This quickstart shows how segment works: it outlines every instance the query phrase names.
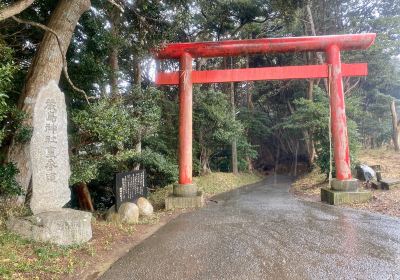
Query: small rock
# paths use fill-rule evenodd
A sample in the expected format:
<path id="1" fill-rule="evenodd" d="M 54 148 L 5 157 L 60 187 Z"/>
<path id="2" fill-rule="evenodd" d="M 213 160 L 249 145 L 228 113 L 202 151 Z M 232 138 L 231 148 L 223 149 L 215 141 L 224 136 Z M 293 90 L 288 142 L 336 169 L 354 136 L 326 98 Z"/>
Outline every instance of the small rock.
<path id="1" fill-rule="evenodd" d="M 107 222 L 116 223 L 121 223 L 120 215 L 119 214 L 115 209 L 115 205 L 112 206 L 112 207 L 107 210 L 106 215 L 106 220 Z"/>
<path id="2" fill-rule="evenodd" d="M 133 224 L 138 223 L 139 217 L 139 209 L 137 205 L 133 203 L 129 202 L 124 202 L 126 203 L 122 203 L 118 210 L 118 214 L 120 218 L 122 223 Z"/>
<path id="3" fill-rule="evenodd" d="M 140 197 L 137 201 L 137 205 L 139 209 L 139 214 L 142 216 L 149 216 L 153 214 L 153 207 L 151 203 L 145 198 L 144 197 Z"/>

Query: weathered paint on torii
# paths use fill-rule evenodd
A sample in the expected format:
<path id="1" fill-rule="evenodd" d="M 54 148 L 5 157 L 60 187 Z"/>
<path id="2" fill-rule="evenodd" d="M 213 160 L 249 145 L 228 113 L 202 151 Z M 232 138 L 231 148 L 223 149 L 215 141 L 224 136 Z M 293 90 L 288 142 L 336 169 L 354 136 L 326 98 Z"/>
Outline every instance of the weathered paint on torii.
<path id="1" fill-rule="evenodd" d="M 353 181 L 351 173 L 346 116 L 342 76 L 367 76 L 367 64 L 341 64 L 340 52 L 345 50 L 366 49 L 373 44 L 376 34 L 347 34 L 340 35 L 305 37 L 296 37 L 244 40 L 235 40 L 212 42 L 178 43 L 169 44 L 154 54 L 157 59 L 180 59 L 180 71 L 168 73 L 160 72 L 156 74 L 156 85 L 179 85 L 179 184 L 183 187 L 192 187 L 192 83 L 207 83 L 267 80 L 299 79 L 314 78 L 329 78 L 330 98 L 332 122 L 332 132 L 334 147 L 334 158 L 336 166 L 336 173 L 337 189 L 347 190 Z M 326 53 L 327 64 L 315 65 L 255 68 L 199 71 L 192 71 L 192 59 L 199 57 L 216 57 L 239 56 L 254 54 L 285 52 L 298 52 L 301 51 L 317 51 Z M 193 195 L 193 192 L 189 191 L 188 195 Z"/>

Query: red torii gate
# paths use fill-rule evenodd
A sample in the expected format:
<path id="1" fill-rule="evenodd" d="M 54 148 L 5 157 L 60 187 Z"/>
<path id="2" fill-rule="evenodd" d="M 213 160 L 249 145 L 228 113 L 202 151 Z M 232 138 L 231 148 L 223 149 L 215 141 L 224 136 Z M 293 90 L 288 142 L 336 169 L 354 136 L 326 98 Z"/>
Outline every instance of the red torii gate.
<path id="1" fill-rule="evenodd" d="M 357 180 L 352 179 L 350 164 L 349 150 L 342 76 L 367 76 L 367 64 L 341 64 L 340 51 L 359 49 L 366 49 L 373 44 L 376 34 L 350 34 L 346 35 L 340 35 L 305 37 L 295 37 L 243 40 L 233 40 L 214 42 L 177 43 L 170 44 L 155 53 L 155 59 L 180 59 L 180 71 L 168 73 L 160 72 L 156 73 L 156 85 L 179 85 L 179 183 L 174 186 L 174 195 L 188 197 L 197 195 L 197 189 L 192 182 L 192 84 L 197 83 L 235 82 L 242 81 L 322 78 L 329 78 L 332 127 L 332 132 L 334 147 L 334 158 L 336 166 L 336 179 L 332 181 L 332 190 L 349 191 L 357 189 Z M 319 65 L 292 66 L 200 71 L 192 71 L 192 59 L 200 57 L 221 57 L 280 52 L 298 52 L 301 51 L 317 51 L 326 53 L 327 63 Z"/>

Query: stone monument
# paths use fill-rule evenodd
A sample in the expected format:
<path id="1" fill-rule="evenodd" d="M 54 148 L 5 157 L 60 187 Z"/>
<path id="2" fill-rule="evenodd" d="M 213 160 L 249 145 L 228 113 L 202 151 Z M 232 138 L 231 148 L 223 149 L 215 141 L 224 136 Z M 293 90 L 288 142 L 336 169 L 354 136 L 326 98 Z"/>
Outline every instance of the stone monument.
<path id="1" fill-rule="evenodd" d="M 42 89 L 37 98 L 34 109 L 33 120 L 33 133 L 30 146 L 30 154 L 32 170 L 32 196 L 30 204 L 31 209 L 34 214 L 63 207 L 70 199 L 70 191 L 68 182 L 70 173 L 67 127 L 67 116 L 64 96 L 55 82 L 51 82 L 48 86 Z"/>
<path id="2" fill-rule="evenodd" d="M 8 221 L 8 228 L 24 237 L 40 241 L 50 242 L 62 245 L 78 244 L 90 240 L 92 236 L 91 223 L 91 213 L 62 208 L 70 199 L 69 179 L 70 173 L 67 126 L 67 115 L 64 95 L 54 80 L 41 89 L 36 100 L 33 113 L 33 134 L 30 145 L 30 158 L 32 169 L 32 195 L 30 206 L 34 216 L 23 218 L 13 218 Z"/>

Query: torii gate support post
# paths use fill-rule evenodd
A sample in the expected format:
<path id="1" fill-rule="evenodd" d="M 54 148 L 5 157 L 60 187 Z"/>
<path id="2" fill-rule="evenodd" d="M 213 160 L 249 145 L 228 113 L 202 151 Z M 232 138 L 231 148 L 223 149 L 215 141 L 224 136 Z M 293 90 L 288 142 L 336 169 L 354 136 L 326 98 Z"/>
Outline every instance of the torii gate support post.
<path id="1" fill-rule="evenodd" d="M 329 86 L 331 110 L 331 123 L 334 151 L 334 158 L 336 170 L 336 178 L 332 180 L 331 189 L 339 191 L 355 191 L 358 187 L 358 181 L 352 178 L 350 161 L 349 144 L 347 128 L 347 123 L 345 109 L 345 102 L 342 77 L 342 68 L 340 54 L 340 48 L 336 45 L 333 44 L 328 47 L 326 51 L 327 58 L 327 62 L 329 66 Z"/>
<path id="2" fill-rule="evenodd" d="M 192 181 L 192 109 L 193 105 L 192 88 L 192 56 L 187 53 L 183 53 L 180 58 L 179 85 L 179 179 L 178 184 L 174 184 L 173 195 L 180 197 L 191 197 L 197 195 L 197 188 Z"/>

